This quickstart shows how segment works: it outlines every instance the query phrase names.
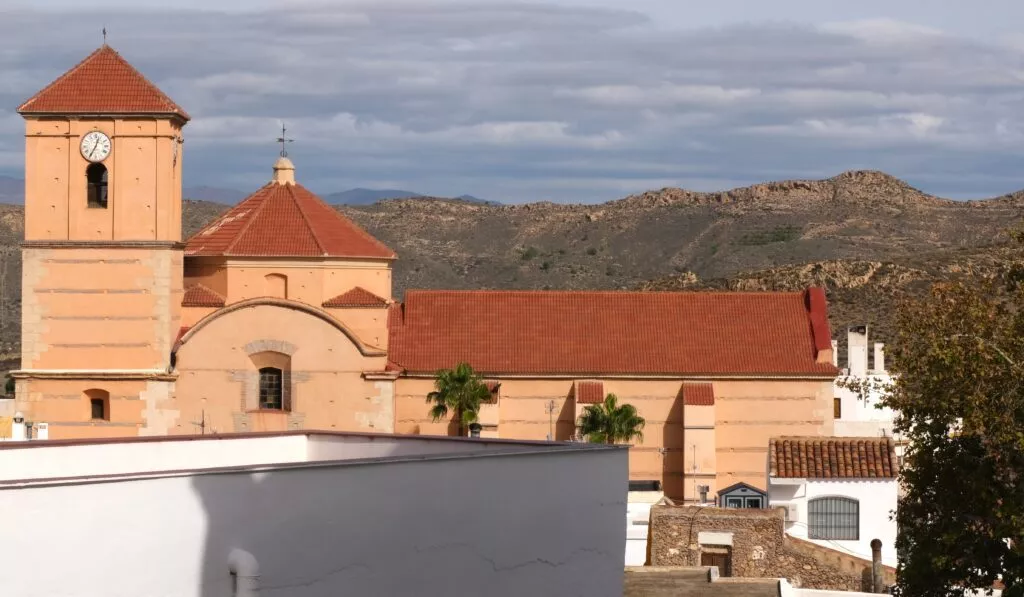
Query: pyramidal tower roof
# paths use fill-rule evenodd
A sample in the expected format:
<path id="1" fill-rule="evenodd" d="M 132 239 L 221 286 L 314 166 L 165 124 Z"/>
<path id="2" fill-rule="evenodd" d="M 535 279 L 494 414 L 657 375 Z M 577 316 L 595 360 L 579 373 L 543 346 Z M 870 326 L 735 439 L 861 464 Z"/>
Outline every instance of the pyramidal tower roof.
<path id="1" fill-rule="evenodd" d="M 22 114 L 77 114 L 174 115 L 189 121 L 189 115 L 109 46 L 105 44 L 21 105 L 17 111 Z"/>
<path id="2" fill-rule="evenodd" d="M 334 257 L 345 258 L 392 259 L 396 257 L 394 252 L 304 187 L 295 182 L 294 166 L 289 159 L 281 157 L 274 166 L 274 177 L 270 182 L 187 240 L 185 251 L 186 256 Z"/>

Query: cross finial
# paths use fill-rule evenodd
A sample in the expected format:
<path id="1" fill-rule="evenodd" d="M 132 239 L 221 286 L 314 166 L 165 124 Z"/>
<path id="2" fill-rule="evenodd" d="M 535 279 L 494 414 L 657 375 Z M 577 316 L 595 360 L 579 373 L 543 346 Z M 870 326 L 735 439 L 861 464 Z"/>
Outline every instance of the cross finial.
<path id="1" fill-rule="evenodd" d="M 286 144 L 295 141 L 286 137 L 286 128 L 283 122 L 282 124 L 282 133 L 281 137 L 277 138 L 277 142 L 281 144 L 281 148 L 280 157 L 287 157 Z"/>

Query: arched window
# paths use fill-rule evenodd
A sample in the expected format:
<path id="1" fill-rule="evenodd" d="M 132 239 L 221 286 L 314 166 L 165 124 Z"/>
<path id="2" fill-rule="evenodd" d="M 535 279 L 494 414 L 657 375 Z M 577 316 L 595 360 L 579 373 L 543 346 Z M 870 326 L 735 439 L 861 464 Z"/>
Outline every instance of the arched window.
<path id="1" fill-rule="evenodd" d="M 93 163 L 86 168 L 87 184 L 87 205 L 91 208 L 107 208 L 108 203 L 107 198 L 108 173 L 106 168 L 103 164 L 97 163 Z"/>
<path id="2" fill-rule="evenodd" d="M 274 367 L 264 367 L 259 370 L 259 409 L 283 410 L 283 374 L 282 370 Z"/>
<path id="3" fill-rule="evenodd" d="M 828 540 L 859 540 L 859 502 L 854 499 L 843 497 L 822 497 L 809 500 L 808 506 L 808 535 L 809 539 Z"/>
<path id="4" fill-rule="evenodd" d="M 288 281 L 286 275 L 273 273 L 265 276 L 265 296 L 284 299 L 288 299 Z"/>
<path id="5" fill-rule="evenodd" d="M 109 392 L 99 389 L 91 389 L 84 392 L 89 401 L 90 409 L 90 420 L 110 420 L 110 413 Z"/>

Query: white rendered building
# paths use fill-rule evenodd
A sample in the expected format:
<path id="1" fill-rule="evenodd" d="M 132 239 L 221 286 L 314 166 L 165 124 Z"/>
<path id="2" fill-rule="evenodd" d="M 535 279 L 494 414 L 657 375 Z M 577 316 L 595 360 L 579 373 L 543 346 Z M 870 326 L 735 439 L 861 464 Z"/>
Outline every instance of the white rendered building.
<path id="1" fill-rule="evenodd" d="M 296 432 L 92 440 L 5 442 L 0 445 L 0 511 L 6 512 L 0 558 L 8 569 L 0 593 L 22 597 L 103 595 L 107 597 L 171 596 L 502 595 L 622 595 L 624 527 L 628 471 L 626 446 L 316 432 Z"/>
<path id="2" fill-rule="evenodd" d="M 871 542 L 875 538 L 882 542 L 882 561 L 884 565 L 895 566 L 897 525 L 892 517 L 897 506 L 897 463 L 894 440 L 884 437 L 851 438 L 847 437 L 783 437 L 769 440 L 769 506 L 786 508 L 786 532 L 793 536 L 870 561 L 872 557 Z"/>

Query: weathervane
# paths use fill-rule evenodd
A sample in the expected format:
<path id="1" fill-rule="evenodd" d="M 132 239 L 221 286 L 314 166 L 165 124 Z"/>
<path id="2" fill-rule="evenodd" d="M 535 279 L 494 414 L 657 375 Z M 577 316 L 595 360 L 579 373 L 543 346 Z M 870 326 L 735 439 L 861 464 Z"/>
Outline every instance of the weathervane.
<path id="1" fill-rule="evenodd" d="M 107 42 L 107 31 L 105 27 L 105 25 L 102 30 L 103 42 L 105 46 Z"/>
<path id="2" fill-rule="evenodd" d="M 286 144 L 295 141 L 286 137 L 286 129 L 284 123 L 282 123 L 282 135 L 276 141 L 281 144 L 281 148 L 280 157 L 287 157 Z"/>

